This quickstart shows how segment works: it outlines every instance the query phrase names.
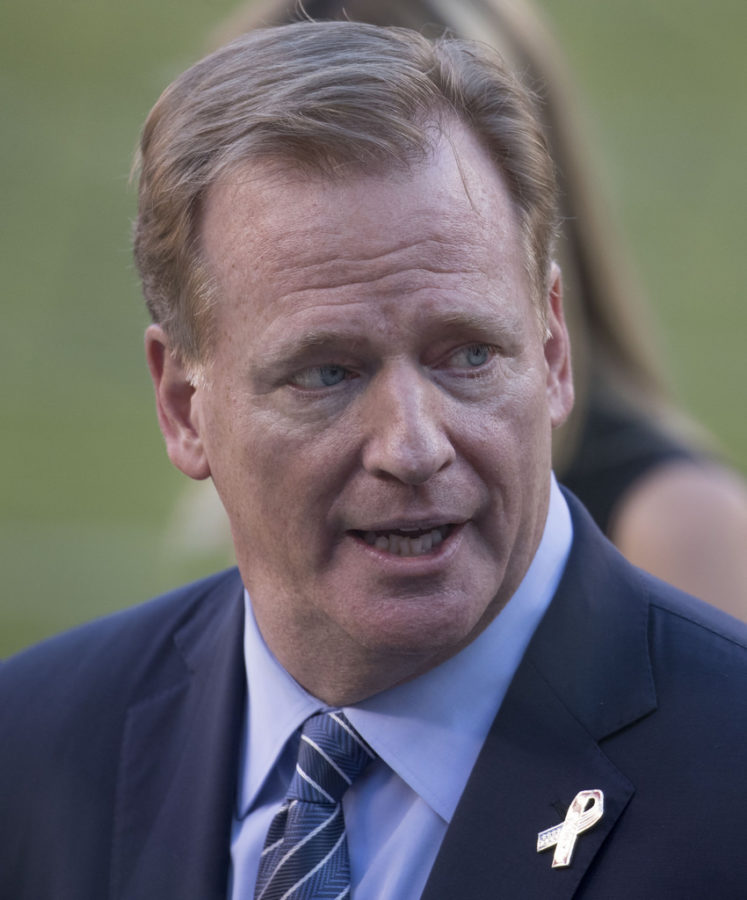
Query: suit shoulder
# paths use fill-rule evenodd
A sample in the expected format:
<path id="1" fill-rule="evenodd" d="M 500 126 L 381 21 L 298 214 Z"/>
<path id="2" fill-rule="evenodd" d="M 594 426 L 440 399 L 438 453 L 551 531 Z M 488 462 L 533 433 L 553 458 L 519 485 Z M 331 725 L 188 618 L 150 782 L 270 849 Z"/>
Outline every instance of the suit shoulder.
<path id="1" fill-rule="evenodd" d="M 0 665 L 0 709 L 23 703 L 23 698 L 30 695 L 45 696 L 51 700 L 55 696 L 71 694 L 82 683 L 93 696 L 109 682 L 120 679 L 124 671 L 141 665 L 143 657 L 158 653 L 159 647 L 172 646 L 174 634 L 195 615 L 209 617 L 211 605 L 220 602 L 226 591 L 240 590 L 240 579 L 236 569 L 230 569 L 167 592 L 148 601 L 92 621 L 50 638 L 19 652 Z"/>
<path id="2" fill-rule="evenodd" d="M 649 610 L 647 633 L 651 675 L 656 694 L 656 713 L 640 730 L 646 734 L 649 748 L 659 747 L 661 758 L 667 758 L 673 771 L 685 772 L 694 759 L 711 762 L 723 773 L 728 772 L 735 790 L 739 784 L 742 794 L 747 789 L 742 762 L 745 724 L 747 720 L 747 626 L 722 611 L 641 573 L 642 582 L 648 594 Z"/>
<path id="3" fill-rule="evenodd" d="M 695 642 L 715 646 L 722 642 L 724 648 L 732 646 L 737 659 L 741 658 L 747 645 L 747 625 L 719 609 L 680 590 L 631 564 L 598 529 L 577 499 L 565 490 L 565 496 L 572 514 L 574 525 L 574 542 L 564 578 L 576 592 L 579 585 L 591 585 L 603 590 L 605 595 L 605 617 L 610 615 L 610 602 L 614 603 L 616 614 L 612 619 L 604 618 L 604 628 L 608 630 L 611 620 L 617 628 L 637 614 L 634 610 L 634 597 L 644 602 L 639 606 L 641 623 L 646 616 L 650 621 L 651 636 L 654 648 L 658 637 L 670 630 Z"/>
<path id="4" fill-rule="evenodd" d="M 196 683 L 195 672 L 221 655 L 228 636 L 236 635 L 233 647 L 240 643 L 243 609 L 241 580 L 235 569 L 181 588 L 139 605 L 61 634 L 12 657 L 0 669 L 0 865 L 3 885 L 35 885 L 21 891 L 19 896 L 103 896 L 109 875 L 109 855 L 118 823 L 115 813 L 128 731 L 144 710 L 184 709 L 184 704 L 167 701 L 189 697 Z M 153 736 L 152 755 L 139 757 L 137 769 L 145 774 L 161 750 L 159 737 Z M 39 882 L 51 886 L 39 891 Z"/>
<path id="5" fill-rule="evenodd" d="M 651 638 L 654 648 L 661 643 L 669 633 L 676 636 L 676 643 L 672 645 L 684 650 L 691 645 L 707 645 L 722 655 L 732 653 L 735 659 L 747 665 L 747 624 L 719 609 L 666 584 L 645 573 L 641 573 L 642 582 L 647 595 L 651 613 L 650 620 Z"/>

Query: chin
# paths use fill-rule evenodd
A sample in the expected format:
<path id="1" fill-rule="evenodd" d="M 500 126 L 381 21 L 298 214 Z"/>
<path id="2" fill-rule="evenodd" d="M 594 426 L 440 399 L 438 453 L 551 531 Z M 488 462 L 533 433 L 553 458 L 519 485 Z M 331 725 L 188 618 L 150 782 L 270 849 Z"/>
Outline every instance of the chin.
<path id="1" fill-rule="evenodd" d="M 403 656 L 426 660 L 436 659 L 440 661 L 454 655 L 475 637 L 495 616 L 497 608 L 493 611 L 494 597 L 487 597 L 484 603 L 476 602 L 475 593 L 471 594 L 471 603 L 465 603 L 466 594 L 460 592 L 457 596 L 433 596 L 390 599 L 376 602 L 376 615 L 352 619 L 347 616 L 342 628 L 360 645 L 370 652 L 383 656 Z"/>

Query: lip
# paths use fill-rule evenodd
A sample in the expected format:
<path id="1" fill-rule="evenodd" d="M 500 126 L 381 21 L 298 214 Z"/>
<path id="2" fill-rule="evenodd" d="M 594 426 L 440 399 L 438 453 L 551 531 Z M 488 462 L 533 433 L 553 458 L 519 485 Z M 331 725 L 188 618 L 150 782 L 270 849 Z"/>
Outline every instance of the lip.
<path id="1" fill-rule="evenodd" d="M 384 532 L 429 530 L 449 526 L 455 528 L 462 525 L 467 521 L 464 517 L 459 515 L 440 514 L 436 516 L 431 516 L 420 518 L 402 518 L 372 521 L 361 525 L 355 525 L 347 530 L 353 532 L 380 531 Z"/>
<path id="2" fill-rule="evenodd" d="M 435 575 L 448 565 L 462 543 L 466 522 L 462 521 L 445 523 L 441 518 L 437 520 L 427 520 L 414 525 L 411 520 L 407 522 L 399 521 L 396 526 L 392 523 L 388 523 L 382 528 L 371 528 L 366 531 L 386 531 L 429 530 L 450 525 L 449 534 L 437 545 L 426 552 L 415 555 L 401 556 L 367 543 L 364 538 L 365 532 L 357 529 L 346 532 L 355 548 L 365 557 L 376 564 L 378 571 L 414 575 Z"/>

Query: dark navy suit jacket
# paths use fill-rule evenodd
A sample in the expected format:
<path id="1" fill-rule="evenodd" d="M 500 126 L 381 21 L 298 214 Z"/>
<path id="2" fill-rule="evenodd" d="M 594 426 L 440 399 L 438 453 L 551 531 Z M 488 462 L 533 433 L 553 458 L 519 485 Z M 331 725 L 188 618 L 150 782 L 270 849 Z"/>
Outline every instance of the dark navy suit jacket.
<path id="1" fill-rule="evenodd" d="M 571 498 L 575 537 L 564 578 L 530 645 L 489 734 L 435 863 L 422 900 L 495 900 L 499 898 L 650 900 L 747 897 L 747 628 L 641 573 L 625 563 Z M 226 900 L 230 830 L 236 792 L 238 748 L 244 701 L 242 584 L 234 569 L 41 644 L 0 666 L 0 900 Z M 596 826 L 579 836 L 569 868 L 551 867 L 553 851 L 536 853 L 537 833 L 561 822 L 579 790 L 603 790 L 605 813 Z"/>

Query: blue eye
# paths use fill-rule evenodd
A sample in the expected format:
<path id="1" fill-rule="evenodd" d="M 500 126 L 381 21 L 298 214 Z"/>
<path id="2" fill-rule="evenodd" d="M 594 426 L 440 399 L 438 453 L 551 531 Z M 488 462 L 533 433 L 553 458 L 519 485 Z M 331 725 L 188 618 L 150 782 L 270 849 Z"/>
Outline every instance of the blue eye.
<path id="1" fill-rule="evenodd" d="M 310 367 L 299 372 L 292 378 L 292 383 L 299 387 L 312 390 L 335 386 L 345 380 L 350 374 L 347 369 L 342 366 L 332 364 L 330 365 L 316 366 Z"/>
<path id="2" fill-rule="evenodd" d="M 463 369 L 478 368 L 487 364 L 490 360 L 494 353 L 494 349 L 490 344 L 477 343 L 462 347 L 454 352 L 449 358 L 448 365 L 456 369 Z"/>
<path id="3" fill-rule="evenodd" d="M 332 386 L 344 380 L 345 376 L 345 369 L 340 366 L 332 365 L 327 366 L 322 366 L 318 368 L 319 379 L 324 386 Z"/>
<path id="4" fill-rule="evenodd" d="M 490 348 L 485 344 L 476 344 L 465 348 L 465 354 L 468 365 L 475 367 L 483 365 L 488 361 L 490 354 Z"/>

